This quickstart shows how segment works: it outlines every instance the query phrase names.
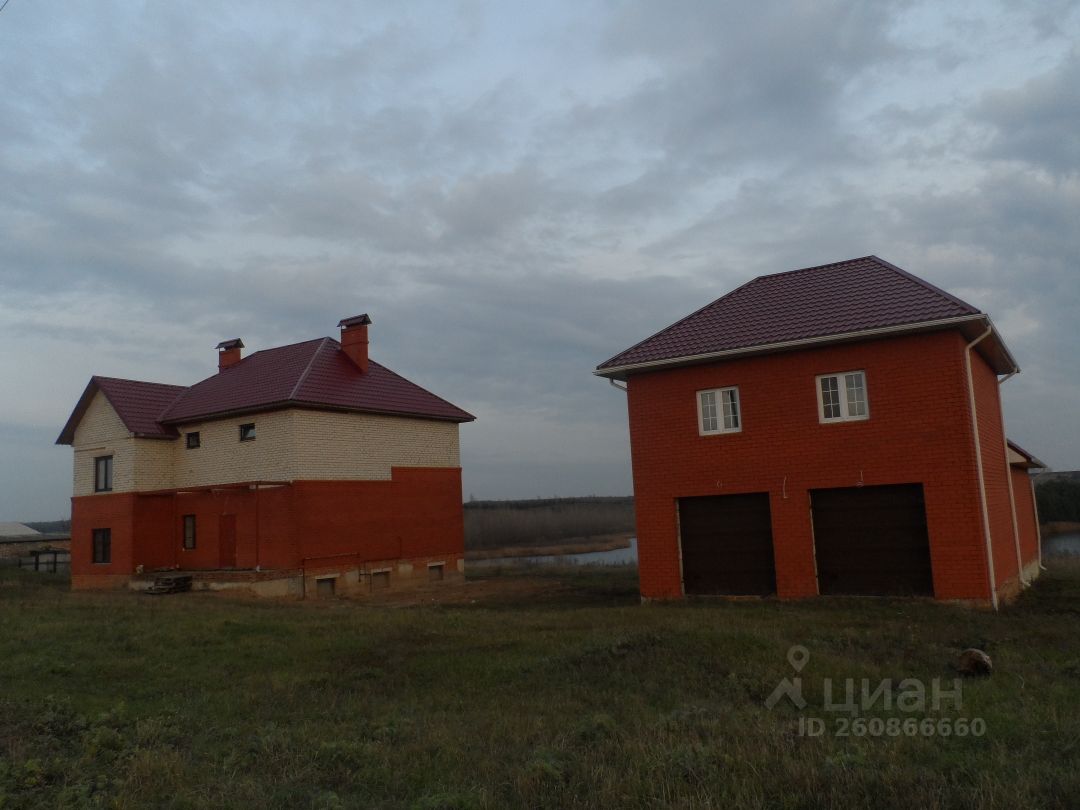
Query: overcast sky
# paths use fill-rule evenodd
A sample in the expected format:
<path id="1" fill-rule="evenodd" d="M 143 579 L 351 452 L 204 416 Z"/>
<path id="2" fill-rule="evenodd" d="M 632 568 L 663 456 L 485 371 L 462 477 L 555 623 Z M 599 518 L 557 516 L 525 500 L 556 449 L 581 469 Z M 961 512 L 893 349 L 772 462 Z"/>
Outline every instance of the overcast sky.
<path id="1" fill-rule="evenodd" d="M 369 312 L 373 358 L 479 416 L 461 429 L 465 495 L 488 498 L 630 493 L 631 485 L 624 395 L 589 373 L 598 363 L 754 276 L 875 253 L 989 311 L 1024 371 L 1003 388 L 1010 436 L 1060 470 L 1080 466 L 1080 2 L 660 2 L 204 3 L 10 0 L 0 25 L 0 520 L 51 519 L 69 513 L 71 450 L 53 442 L 92 373 L 189 385 L 216 371 L 215 343 L 240 335 L 251 350 L 332 334 L 340 317 Z"/>

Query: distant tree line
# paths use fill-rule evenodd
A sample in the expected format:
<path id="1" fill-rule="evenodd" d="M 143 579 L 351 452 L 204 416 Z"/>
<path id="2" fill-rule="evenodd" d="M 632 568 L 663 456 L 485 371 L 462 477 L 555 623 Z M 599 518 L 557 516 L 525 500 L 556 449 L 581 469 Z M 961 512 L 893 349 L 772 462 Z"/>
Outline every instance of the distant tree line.
<path id="1" fill-rule="evenodd" d="M 574 539 L 585 539 L 634 531 L 634 503 L 632 497 L 578 497 L 573 498 L 502 501 L 482 501 L 472 500 L 464 504 L 466 548 L 473 549 L 554 544 Z"/>
<path id="2" fill-rule="evenodd" d="M 1080 522 L 1080 480 L 1063 477 L 1055 477 L 1047 480 L 1037 481 L 1035 490 L 1040 522 L 1044 523 L 1057 521 Z"/>

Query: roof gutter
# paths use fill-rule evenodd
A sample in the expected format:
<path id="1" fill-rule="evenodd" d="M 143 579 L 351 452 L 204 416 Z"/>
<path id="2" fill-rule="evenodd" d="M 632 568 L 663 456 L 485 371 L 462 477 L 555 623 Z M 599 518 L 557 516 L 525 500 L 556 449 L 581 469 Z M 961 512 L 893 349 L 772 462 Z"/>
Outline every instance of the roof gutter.
<path id="1" fill-rule="evenodd" d="M 987 569 L 992 607 L 996 611 L 999 606 L 996 585 L 990 525 L 980 438 L 978 426 L 971 357 L 971 350 L 994 331 L 989 322 L 985 331 L 965 346 L 964 358 L 968 385 L 969 402 L 976 459 L 976 466 L 979 488 L 983 530 L 987 559 Z"/>
<path id="2" fill-rule="evenodd" d="M 995 331 L 988 316 L 983 313 L 950 318 L 849 332 L 752 346 L 646 362 L 597 369 L 592 372 L 597 376 L 615 378 L 627 373 L 686 365 L 746 355 L 766 353 L 823 344 L 836 343 L 901 333 L 911 333 L 933 330 L 983 320 L 988 324 L 988 334 Z M 1003 343 L 1001 349 L 1015 369 L 1016 363 Z"/>

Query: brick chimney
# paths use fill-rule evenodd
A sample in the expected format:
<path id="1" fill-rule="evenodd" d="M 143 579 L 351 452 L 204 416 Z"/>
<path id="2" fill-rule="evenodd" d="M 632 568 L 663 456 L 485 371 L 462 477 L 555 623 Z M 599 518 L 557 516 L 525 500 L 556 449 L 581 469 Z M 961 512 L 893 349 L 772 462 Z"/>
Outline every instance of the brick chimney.
<path id="1" fill-rule="evenodd" d="M 341 329 L 341 345 L 342 349 L 352 362 L 359 368 L 362 373 L 366 373 L 368 369 L 368 325 L 372 324 L 370 318 L 366 313 L 353 317 L 342 319 L 338 325 Z"/>
<path id="2" fill-rule="evenodd" d="M 244 345 L 241 339 L 237 338 L 220 342 L 216 347 L 219 351 L 218 362 L 219 373 L 232 366 L 240 362 L 242 358 L 241 351 Z"/>

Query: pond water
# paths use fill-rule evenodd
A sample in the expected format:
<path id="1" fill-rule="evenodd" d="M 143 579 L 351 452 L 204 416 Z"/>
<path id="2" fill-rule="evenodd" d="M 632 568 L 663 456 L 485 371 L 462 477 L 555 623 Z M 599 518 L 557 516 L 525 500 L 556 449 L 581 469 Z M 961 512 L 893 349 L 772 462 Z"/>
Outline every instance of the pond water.
<path id="1" fill-rule="evenodd" d="M 631 538 L 629 547 L 605 551 L 571 554 L 519 557 L 504 557 L 467 561 L 467 567 L 514 566 L 543 565 L 600 565 L 604 566 L 637 564 L 637 545 L 636 538 Z"/>
<path id="2" fill-rule="evenodd" d="M 1043 557 L 1065 555 L 1080 555 L 1080 533 L 1066 533 L 1043 539 Z"/>

